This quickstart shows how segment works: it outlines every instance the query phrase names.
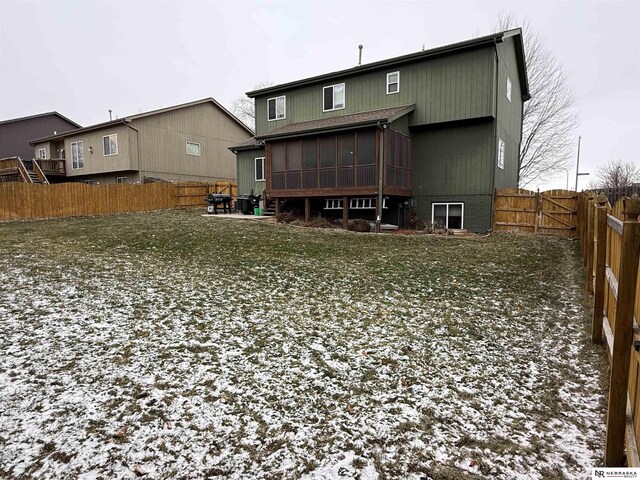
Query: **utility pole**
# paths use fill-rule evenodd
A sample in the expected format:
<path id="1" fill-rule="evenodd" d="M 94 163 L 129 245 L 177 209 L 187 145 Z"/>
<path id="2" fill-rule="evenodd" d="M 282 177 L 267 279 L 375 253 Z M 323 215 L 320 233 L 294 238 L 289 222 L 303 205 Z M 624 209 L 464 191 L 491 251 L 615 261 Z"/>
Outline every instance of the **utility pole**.
<path id="1" fill-rule="evenodd" d="M 578 192 L 578 177 L 581 176 L 585 176 L 590 174 L 586 172 L 583 173 L 579 171 L 580 149 L 581 139 L 581 136 L 579 136 L 578 146 L 577 159 L 576 172 L 575 191 Z"/>

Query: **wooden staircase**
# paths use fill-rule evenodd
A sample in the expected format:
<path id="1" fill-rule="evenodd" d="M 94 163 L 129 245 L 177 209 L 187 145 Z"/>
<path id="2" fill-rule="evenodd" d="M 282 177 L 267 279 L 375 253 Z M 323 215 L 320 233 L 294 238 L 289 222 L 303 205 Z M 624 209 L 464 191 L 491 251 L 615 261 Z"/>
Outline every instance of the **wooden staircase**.
<path id="1" fill-rule="evenodd" d="M 24 161 L 18 156 L 13 157 L 8 157 L 0 159 L 0 181 L 5 182 L 15 181 L 28 183 L 49 185 L 49 181 L 35 160 Z"/>

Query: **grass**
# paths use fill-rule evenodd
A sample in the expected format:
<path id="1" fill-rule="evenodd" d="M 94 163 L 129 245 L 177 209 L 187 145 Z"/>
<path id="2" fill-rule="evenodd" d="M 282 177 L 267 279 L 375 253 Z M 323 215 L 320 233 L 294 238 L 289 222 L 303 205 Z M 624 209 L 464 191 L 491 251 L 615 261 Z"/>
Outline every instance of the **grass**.
<path id="1" fill-rule="evenodd" d="M 0 224 L 0 474 L 10 477 L 134 478 L 137 466 L 149 477 L 274 478 L 583 478 L 601 459 L 604 443 L 606 360 L 600 348 L 589 345 L 589 300 L 581 290 L 581 265 L 576 242 L 564 238 L 512 235 L 466 238 L 361 234 L 204 217 L 194 210 Z"/>

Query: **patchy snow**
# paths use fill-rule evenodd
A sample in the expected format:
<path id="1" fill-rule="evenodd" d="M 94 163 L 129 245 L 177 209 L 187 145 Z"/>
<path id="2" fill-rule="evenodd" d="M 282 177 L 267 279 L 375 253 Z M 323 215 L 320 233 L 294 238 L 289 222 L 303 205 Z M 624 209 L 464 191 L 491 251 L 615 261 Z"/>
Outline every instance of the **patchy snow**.
<path id="1" fill-rule="evenodd" d="M 581 289 L 581 265 L 572 241 L 547 237 L 496 236 L 482 239 L 453 239 L 360 235 L 286 228 L 258 222 L 208 221 L 188 212 L 122 216 L 92 219 L 0 225 L 0 477 L 75 478 L 281 478 L 328 479 L 429 478 L 582 479 L 601 460 L 604 443 L 604 354 L 588 342 L 589 310 Z M 26 243 L 15 242 L 21 235 L 31 235 Z"/>

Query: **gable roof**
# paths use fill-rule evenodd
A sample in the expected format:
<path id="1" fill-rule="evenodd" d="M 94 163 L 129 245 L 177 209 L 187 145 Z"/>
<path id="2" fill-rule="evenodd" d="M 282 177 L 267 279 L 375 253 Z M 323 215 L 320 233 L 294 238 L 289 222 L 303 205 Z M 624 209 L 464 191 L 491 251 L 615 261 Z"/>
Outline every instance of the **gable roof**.
<path id="1" fill-rule="evenodd" d="M 342 130 L 374 125 L 381 123 L 389 123 L 413 111 L 415 107 L 414 104 L 392 107 L 346 115 L 337 116 L 315 120 L 289 124 L 261 136 L 256 137 L 257 140 L 271 139 L 330 131 L 338 129 Z"/>
<path id="2" fill-rule="evenodd" d="M 510 30 L 496 33 L 431 49 L 405 55 L 324 74 L 286 83 L 246 92 L 247 97 L 254 98 L 261 95 L 273 93 L 282 90 L 322 82 L 330 81 L 338 78 L 361 73 L 424 60 L 430 58 L 451 54 L 460 51 L 491 45 L 502 42 L 507 38 L 513 38 L 515 42 L 518 70 L 521 80 L 521 92 L 525 101 L 530 98 L 529 86 L 526 71 L 526 64 L 522 38 L 522 28 L 517 28 Z"/>
<path id="3" fill-rule="evenodd" d="M 250 134 L 253 136 L 254 132 L 224 107 L 211 97 L 208 97 L 203 99 L 141 113 L 123 117 L 119 119 L 113 120 L 58 134 L 32 140 L 29 142 L 32 146 L 37 143 L 58 139 L 77 134 L 101 129 L 105 127 L 121 124 L 130 124 L 133 120 L 181 109 L 208 103 L 212 103 L 238 124 Z"/>
<path id="4" fill-rule="evenodd" d="M 48 112 L 39 114 L 11 119 L 0 121 L 0 125 L 5 124 L 22 121 L 25 121 L 37 118 L 54 115 L 71 124 L 79 128 L 83 127 L 79 124 L 62 115 L 56 111 L 51 111 L 53 112 Z"/>

